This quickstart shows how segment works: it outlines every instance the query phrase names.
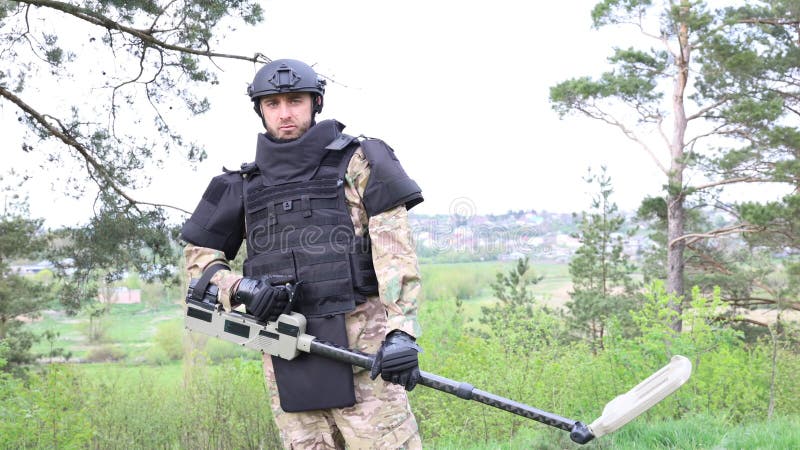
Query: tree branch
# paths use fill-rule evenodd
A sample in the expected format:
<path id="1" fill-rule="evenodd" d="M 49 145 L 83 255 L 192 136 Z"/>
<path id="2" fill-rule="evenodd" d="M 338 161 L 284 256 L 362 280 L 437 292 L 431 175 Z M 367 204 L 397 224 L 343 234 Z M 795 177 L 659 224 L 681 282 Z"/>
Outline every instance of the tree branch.
<path id="1" fill-rule="evenodd" d="M 604 112 L 598 108 L 597 112 L 591 111 L 587 107 L 577 106 L 577 109 L 589 117 L 598 120 L 602 121 L 619 128 L 626 137 L 639 145 L 653 160 L 660 170 L 666 174 L 670 173 L 657 157 L 651 148 L 647 145 L 638 137 L 634 131 L 630 129 L 610 114 Z"/>
<path id="2" fill-rule="evenodd" d="M 724 135 L 733 134 L 735 130 L 724 130 L 727 124 L 720 124 L 712 129 L 711 131 L 693 136 L 690 140 L 686 142 L 686 147 L 692 147 L 701 139 L 720 135 Z"/>
<path id="3" fill-rule="evenodd" d="M 743 176 L 745 177 L 740 177 L 725 179 L 696 186 L 690 186 L 691 189 L 696 190 L 702 190 L 707 189 L 713 187 L 737 183 L 769 182 L 776 182 L 773 180 L 765 179 L 748 176 Z"/>
<path id="4" fill-rule="evenodd" d="M 759 232 L 765 229 L 762 227 L 757 227 L 747 224 L 739 224 L 721 228 L 704 233 L 691 233 L 675 238 L 669 242 L 669 247 L 680 241 L 686 241 L 686 246 L 702 239 L 710 238 L 714 238 L 726 235 L 751 232 Z"/>
<path id="5" fill-rule="evenodd" d="M 800 311 L 800 302 L 788 300 L 775 291 L 776 290 L 760 281 L 756 277 L 750 281 L 753 285 L 760 288 L 773 297 L 772 298 L 748 296 L 747 298 L 725 298 L 724 301 L 735 305 L 741 305 L 745 303 L 756 304 L 786 305 L 791 309 Z M 703 251 L 687 243 L 687 248 L 689 248 L 706 263 L 710 265 L 719 272 L 730 277 L 734 273 L 722 263 L 716 260 Z"/>
<path id="6" fill-rule="evenodd" d="M 789 309 L 800 311 L 800 303 L 789 301 L 783 301 L 769 298 L 757 297 L 748 297 L 746 298 L 729 298 L 723 299 L 727 302 L 737 304 L 758 304 L 765 305 L 763 304 L 774 305 L 785 305 Z"/>
<path id="7" fill-rule="evenodd" d="M 722 99 L 700 109 L 696 112 L 686 118 L 687 122 L 701 117 L 706 113 L 724 104 L 730 100 L 726 97 L 723 97 Z"/>
<path id="8" fill-rule="evenodd" d="M 72 136 L 66 132 L 59 129 L 49 122 L 46 117 L 11 92 L 0 86 L 0 96 L 4 97 L 16 105 L 27 115 L 42 127 L 65 144 L 74 149 L 80 154 L 91 169 L 89 175 L 93 177 L 92 170 L 99 174 L 105 183 L 115 192 L 127 201 L 132 205 L 147 205 L 157 207 L 164 207 L 190 214 L 190 212 L 178 207 L 170 205 L 140 201 L 136 200 L 127 194 L 115 181 L 112 175 L 108 173 L 104 166 L 92 156 L 89 150 Z"/>
<path id="9" fill-rule="evenodd" d="M 769 323 L 759 321 L 754 319 L 743 317 L 716 317 L 715 321 L 721 322 L 725 322 L 729 321 L 738 322 L 748 323 L 765 328 L 769 328 Z"/>
<path id="10" fill-rule="evenodd" d="M 168 43 L 155 37 L 152 29 L 144 30 L 123 25 L 112 19 L 88 9 L 59 1 L 47 0 L 11 0 L 21 3 L 58 10 L 109 30 L 117 30 L 135 37 L 141 40 L 145 46 L 159 47 L 169 50 L 211 58 L 216 57 L 242 60 L 255 63 L 260 62 L 270 62 L 271 60 L 261 53 L 257 53 L 250 57 L 239 55 L 204 51 Z"/>
<path id="11" fill-rule="evenodd" d="M 765 18 L 752 18 L 750 19 L 743 19 L 737 20 L 738 23 L 753 24 L 764 24 L 782 26 L 789 25 L 793 25 L 795 26 L 800 25 L 800 20 L 796 19 L 787 19 Z"/>

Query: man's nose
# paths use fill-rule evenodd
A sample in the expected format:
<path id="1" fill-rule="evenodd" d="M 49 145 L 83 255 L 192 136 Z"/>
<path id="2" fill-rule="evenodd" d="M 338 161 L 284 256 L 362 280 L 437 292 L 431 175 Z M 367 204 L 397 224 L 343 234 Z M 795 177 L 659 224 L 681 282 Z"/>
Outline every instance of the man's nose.
<path id="1" fill-rule="evenodd" d="M 279 116 L 282 118 L 286 118 L 290 116 L 290 109 L 288 104 L 282 101 L 279 105 Z"/>

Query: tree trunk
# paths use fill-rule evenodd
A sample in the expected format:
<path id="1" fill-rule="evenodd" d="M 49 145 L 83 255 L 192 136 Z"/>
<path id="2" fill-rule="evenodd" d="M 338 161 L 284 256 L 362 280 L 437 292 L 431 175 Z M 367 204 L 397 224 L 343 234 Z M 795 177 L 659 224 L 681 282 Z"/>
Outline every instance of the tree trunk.
<path id="1" fill-rule="evenodd" d="M 768 329 L 770 333 L 772 344 L 772 350 L 770 370 L 770 383 L 769 398 L 767 416 L 768 420 L 772 419 L 774 413 L 776 392 L 777 361 L 778 349 L 778 334 L 780 330 L 781 318 L 780 311 L 777 315 L 776 322 L 774 325 L 768 325 Z"/>
<path id="2" fill-rule="evenodd" d="M 668 211 L 667 254 L 667 293 L 675 297 L 670 306 L 680 314 L 682 310 L 682 303 L 685 292 L 684 277 L 684 256 L 685 242 L 678 239 L 685 233 L 685 196 L 683 184 L 683 173 L 685 169 L 684 155 L 685 137 L 687 122 L 684 100 L 686 86 L 688 81 L 690 56 L 689 31 L 687 23 L 683 22 L 679 24 L 678 42 L 679 46 L 679 53 L 675 59 L 676 69 L 674 80 L 673 107 L 674 119 L 672 140 L 670 144 L 671 162 L 670 167 L 667 204 Z M 680 331 L 683 325 L 679 317 L 671 326 L 676 331 Z M 690 5 L 684 0 L 680 7 L 688 11 Z"/>
<path id="3" fill-rule="evenodd" d="M 673 297 L 669 305 L 679 314 L 682 312 L 682 303 L 685 292 L 684 275 L 684 269 L 685 265 L 684 256 L 685 242 L 682 240 L 678 240 L 667 247 L 667 282 L 666 287 L 667 293 Z M 685 223 L 685 217 L 684 198 L 682 193 L 675 196 L 670 195 L 668 199 L 668 242 L 672 242 L 676 239 L 684 235 Z M 679 316 L 671 327 L 676 331 L 681 331 L 682 327 L 682 322 Z"/>

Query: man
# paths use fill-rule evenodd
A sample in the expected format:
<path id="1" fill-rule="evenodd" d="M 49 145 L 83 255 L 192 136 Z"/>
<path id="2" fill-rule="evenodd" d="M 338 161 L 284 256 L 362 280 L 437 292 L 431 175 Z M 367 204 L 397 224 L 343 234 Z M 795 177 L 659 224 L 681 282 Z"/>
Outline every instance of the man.
<path id="1" fill-rule="evenodd" d="M 291 362 L 264 355 L 264 373 L 272 398 L 272 408 L 285 448 L 422 448 L 416 421 L 410 410 L 405 390 L 412 390 L 419 379 L 416 310 L 416 298 L 420 292 L 420 276 L 406 211 L 423 200 L 418 185 L 405 174 L 392 149 L 375 138 L 360 140 L 342 133 L 344 126 L 335 120 L 315 121 L 316 114 L 322 111 L 325 84 L 311 67 L 300 61 L 287 59 L 270 62 L 258 71 L 247 91 L 266 131 L 258 136 L 255 162 L 243 165 L 240 171 L 229 171 L 212 179 L 195 211 L 182 230 L 188 275 L 219 286 L 218 301 L 228 310 L 239 305 L 264 321 L 273 321 L 288 308 L 307 316 L 307 334 L 353 349 L 377 355 L 371 372 L 305 353 Z M 236 255 L 244 237 L 248 248 L 242 276 L 232 272 L 228 264 Z M 293 282 L 297 294 L 288 305 Z"/>

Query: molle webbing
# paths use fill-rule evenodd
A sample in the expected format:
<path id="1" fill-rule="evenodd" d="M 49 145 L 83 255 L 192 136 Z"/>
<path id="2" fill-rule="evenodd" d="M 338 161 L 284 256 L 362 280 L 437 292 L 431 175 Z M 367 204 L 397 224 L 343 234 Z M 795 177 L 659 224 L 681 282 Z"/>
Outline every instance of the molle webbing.
<path id="1" fill-rule="evenodd" d="M 269 274 L 293 275 L 301 284 L 295 310 L 309 317 L 319 317 L 351 311 L 367 295 L 377 294 L 377 282 L 372 265 L 369 240 L 355 235 L 345 198 L 343 181 L 348 164 L 357 146 L 351 145 L 342 150 L 328 150 L 310 180 L 285 183 L 278 185 L 265 185 L 263 177 L 256 173 L 245 182 L 245 207 L 248 225 L 247 234 L 248 258 L 245 264 L 245 275 L 250 276 Z"/>

